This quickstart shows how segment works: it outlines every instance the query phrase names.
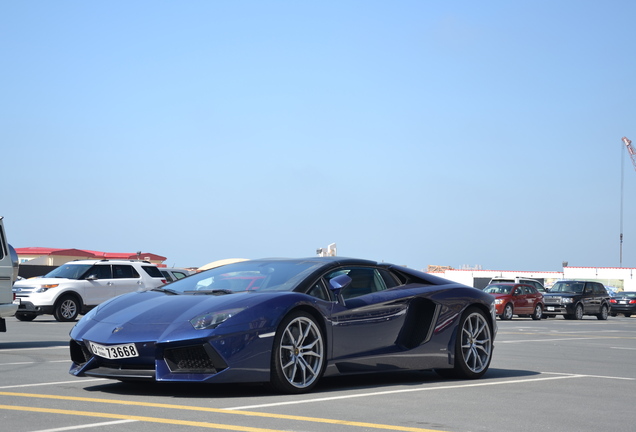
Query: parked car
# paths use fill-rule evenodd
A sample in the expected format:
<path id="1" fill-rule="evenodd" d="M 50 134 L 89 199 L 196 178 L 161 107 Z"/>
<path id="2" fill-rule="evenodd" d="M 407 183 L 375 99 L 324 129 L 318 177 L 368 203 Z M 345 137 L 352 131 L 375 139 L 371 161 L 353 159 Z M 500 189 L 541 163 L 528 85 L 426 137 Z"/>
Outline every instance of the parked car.
<path id="1" fill-rule="evenodd" d="M 14 301 L 15 296 L 12 291 L 12 287 L 18 276 L 18 271 L 19 267 L 17 254 L 12 246 L 7 242 L 7 238 L 4 230 L 3 217 L 0 215 L 0 332 L 6 332 L 6 322 L 5 318 L 13 316 L 17 309 L 17 305 Z"/>
<path id="2" fill-rule="evenodd" d="M 22 321 L 31 321 L 41 314 L 52 314 L 57 321 L 74 321 L 80 313 L 84 314 L 102 302 L 116 296 L 134 291 L 155 288 L 167 282 L 155 264 L 146 261 L 124 260 L 81 260 L 69 262 L 58 267 L 42 277 L 17 281 L 12 290 L 20 302 L 15 317 Z"/>
<path id="3" fill-rule="evenodd" d="M 501 320 L 508 320 L 512 319 L 513 315 L 524 316 L 531 316 L 533 320 L 540 320 L 544 309 L 543 296 L 535 287 L 530 285 L 517 283 L 495 283 L 487 286 L 484 291 L 496 297 L 495 301 L 496 313 Z"/>
<path id="4" fill-rule="evenodd" d="M 311 390 L 323 376 L 416 369 L 435 369 L 441 375 L 470 379 L 481 377 L 490 366 L 496 329 L 493 297 L 477 289 L 404 267 L 364 260 L 338 257 L 313 257 L 304 259 L 266 259 L 237 262 L 198 273 L 165 286 L 121 296 L 103 303 L 81 319 L 71 331 L 71 374 L 122 380 L 225 383 L 236 382 L 266 382 L 279 392 L 302 393 Z M 231 282 L 242 281 L 235 291 Z"/>
<path id="5" fill-rule="evenodd" d="M 632 314 L 636 314 L 636 292 L 618 292 L 609 300 L 610 306 L 610 316 L 617 316 L 617 314 L 621 314 L 629 318 Z"/>
<path id="6" fill-rule="evenodd" d="M 160 268 L 159 270 L 164 277 L 168 283 L 181 279 L 190 275 L 194 273 L 193 271 L 187 269 L 177 268 Z"/>
<path id="7" fill-rule="evenodd" d="M 534 287 L 539 292 L 543 293 L 547 291 L 543 284 L 540 281 L 533 279 L 517 277 L 513 278 L 501 277 L 492 277 L 489 284 L 500 283 L 520 283 L 530 285 Z"/>
<path id="8" fill-rule="evenodd" d="M 584 315 L 594 315 L 600 320 L 607 320 L 610 309 L 610 297 L 604 286 L 600 282 L 569 280 L 557 281 L 548 292 L 544 294 L 544 300 L 545 306 L 544 317 L 553 317 L 559 315 L 563 315 L 565 319 L 574 319 L 578 320 L 582 319 Z"/>

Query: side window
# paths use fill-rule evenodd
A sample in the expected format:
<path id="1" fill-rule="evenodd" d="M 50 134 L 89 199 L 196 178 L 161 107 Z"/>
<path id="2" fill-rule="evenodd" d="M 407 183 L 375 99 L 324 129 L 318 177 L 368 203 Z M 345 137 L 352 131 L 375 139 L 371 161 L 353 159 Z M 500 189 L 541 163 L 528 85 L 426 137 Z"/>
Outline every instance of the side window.
<path id="1" fill-rule="evenodd" d="M 115 279 L 124 278 L 138 278 L 140 277 L 138 273 L 132 266 L 128 265 L 113 265 L 113 275 Z"/>
<path id="2" fill-rule="evenodd" d="M 159 278 L 163 277 L 161 272 L 156 266 L 142 265 L 142 268 L 149 276 Z M 136 274 L 136 271 L 133 267 L 133 270 Z M 135 276 L 139 278 L 139 275 Z"/>
<path id="3" fill-rule="evenodd" d="M 307 292 L 307 294 L 325 301 L 331 301 L 330 295 L 323 282 L 319 279 Z"/>
<path id="4" fill-rule="evenodd" d="M 84 278 L 89 278 L 87 277 L 93 276 L 99 279 L 112 279 L 111 265 L 95 265 L 85 274 Z"/>
<path id="5" fill-rule="evenodd" d="M 2 229 L 2 226 L 0 226 L 0 259 L 4 258 L 7 254 L 6 245 L 6 241 L 4 237 L 4 233 Z"/>
<path id="6" fill-rule="evenodd" d="M 176 279 L 181 279 L 186 277 L 186 274 L 182 272 L 174 271 L 173 270 L 173 274 Z"/>
<path id="7" fill-rule="evenodd" d="M 378 269 L 380 270 L 376 270 L 379 274 L 381 277 L 384 284 L 387 289 L 396 287 L 397 286 L 402 285 L 402 283 L 398 282 L 394 276 L 388 271 L 383 269 Z"/>
<path id="8" fill-rule="evenodd" d="M 606 290 L 603 285 L 599 283 L 595 283 L 594 286 L 594 292 L 600 295 L 605 295 L 607 294 Z"/>
<path id="9" fill-rule="evenodd" d="M 590 294 L 594 291 L 592 289 L 593 283 L 586 283 L 584 293 L 586 294 Z"/>
<path id="10" fill-rule="evenodd" d="M 327 281 L 341 274 L 347 274 L 352 280 L 351 284 L 342 291 L 343 298 L 348 299 L 380 291 L 387 289 L 387 285 L 380 270 L 368 267 L 353 267 L 340 269 L 331 273 L 326 276 Z M 392 286 L 398 285 L 389 274 L 386 274 Z"/>
<path id="11" fill-rule="evenodd" d="M 169 272 L 165 271 L 161 271 L 161 273 L 165 279 L 169 282 L 171 282 L 175 280 Z"/>

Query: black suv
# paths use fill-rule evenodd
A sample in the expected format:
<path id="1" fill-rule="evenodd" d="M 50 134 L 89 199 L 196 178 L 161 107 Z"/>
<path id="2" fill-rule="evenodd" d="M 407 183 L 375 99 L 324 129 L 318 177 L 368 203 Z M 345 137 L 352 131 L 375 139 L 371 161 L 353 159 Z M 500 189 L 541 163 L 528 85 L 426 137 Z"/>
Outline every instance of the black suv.
<path id="1" fill-rule="evenodd" d="M 546 318 L 552 316 L 563 315 L 565 319 L 571 319 L 580 320 L 585 315 L 594 315 L 600 320 L 607 320 L 610 309 L 609 301 L 610 297 L 603 284 L 597 282 L 568 280 L 566 281 L 557 281 L 549 291 L 543 294 L 545 307 L 543 314 Z"/>

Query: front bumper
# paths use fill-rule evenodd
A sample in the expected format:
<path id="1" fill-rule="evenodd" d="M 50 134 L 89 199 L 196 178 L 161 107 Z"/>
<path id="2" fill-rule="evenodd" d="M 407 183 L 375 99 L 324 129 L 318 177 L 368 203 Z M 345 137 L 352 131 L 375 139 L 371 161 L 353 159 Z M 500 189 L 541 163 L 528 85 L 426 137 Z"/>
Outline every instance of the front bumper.
<path id="1" fill-rule="evenodd" d="M 262 337 L 246 338 L 246 334 L 236 334 L 224 338 L 208 340 L 204 339 L 193 339 L 158 343 L 151 341 L 134 341 L 135 347 L 139 355 L 135 357 L 116 360 L 101 357 L 92 352 L 86 340 L 70 339 L 70 351 L 72 363 L 69 373 L 76 376 L 87 376 L 114 379 L 123 381 L 134 380 L 145 380 L 169 382 L 213 382 L 217 383 L 236 382 L 264 382 L 270 380 L 269 367 L 271 359 L 271 346 L 273 337 Z M 98 342 L 103 345 L 111 345 L 103 342 Z"/>
<path id="2" fill-rule="evenodd" d="M 545 307 L 543 311 L 543 315 L 569 315 L 574 314 L 574 304 L 545 304 Z"/>
<path id="3" fill-rule="evenodd" d="M 16 313 L 27 313 L 40 315 L 43 314 L 53 314 L 53 306 L 36 306 L 31 302 L 22 300 L 18 306 Z"/>

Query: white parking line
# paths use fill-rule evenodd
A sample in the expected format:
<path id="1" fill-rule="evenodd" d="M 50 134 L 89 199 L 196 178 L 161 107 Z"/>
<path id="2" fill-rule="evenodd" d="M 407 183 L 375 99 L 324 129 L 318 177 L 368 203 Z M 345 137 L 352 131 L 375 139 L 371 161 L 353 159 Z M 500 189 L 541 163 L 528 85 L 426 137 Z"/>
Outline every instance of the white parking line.
<path id="1" fill-rule="evenodd" d="M 547 372 L 543 372 L 540 374 L 560 375 L 550 377 L 534 378 L 504 381 L 492 382 L 484 382 L 465 384 L 451 385 L 409 389 L 396 390 L 358 394 L 332 397 L 290 401 L 285 402 L 225 408 L 229 410 L 243 410 L 304 403 L 311 403 L 363 397 L 381 396 L 393 394 L 404 393 L 428 391 L 490 386 L 501 385 L 525 383 L 529 383 L 552 380 L 579 378 L 592 378 L 611 379 L 636 381 L 636 378 L 632 378 L 575 374 L 566 374 Z"/>
<path id="2" fill-rule="evenodd" d="M 2 354 L 6 352 L 18 351 L 39 350 L 63 349 L 69 349 L 69 345 L 63 345 L 63 346 L 41 347 L 22 348 L 4 349 L 0 349 L 0 354 Z"/>
<path id="3" fill-rule="evenodd" d="M 22 362 L 4 363 L 0 363 L 0 366 L 19 365 L 35 364 L 50 363 L 70 363 L 70 360 L 58 360 L 56 361 L 36 362 Z"/>
<path id="4" fill-rule="evenodd" d="M 72 381 L 56 382 L 41 383 L 25 384 L 19 385 L 1 386 L 0 389 L 20 388 L 27 387 L 45 386 L 50 385 L 71 384 L 76 383 L 80 383 L 99 381 L 109 381 L 106 379 L 98 378 L 96 379 L 77 379 Z"/>
<path id="5" fill-rule="evenodd" d="M 381 396 L 393 394 L 440 390 L 499 385 L 544 381 L 550 380 L 567 379 L 584 377 L 586 375 L 564 375 L 562 376 L 526 379 L 509 381 L 487 382 L 429 387 L 414 388 L 357 394 L 342 396 L 292 401 L 276 403 L 236 407 L 225 409 L 232 410 L 242 410 L 267 407 L 298 404 L 303 403 L 311 403 L 355 398 L 366 397 Z"/>
<path id="6" fill-rule="evenodd" d="M 517 343 L 538 342 L 566 341 L 590 340 L 595 339 L 607 339 L 607 337 L 576 337 L 574 338 L 570 337 L 568 338 L 541 339 L 529 340 L 528 339 L 520 340 L 498 341 L 497 340 L 497 344 Z"/>
<path id="7" fill-rule="evenodd" d="M 105 426 L 120 424 L 125 423 L 135 422 L 138 420 L 119 420 L 117 421 L 105 422 L 73 426 L 59 428 L 34 431 L 32 432 L 58 432 L 74 430 L 89 428 Z"/>

